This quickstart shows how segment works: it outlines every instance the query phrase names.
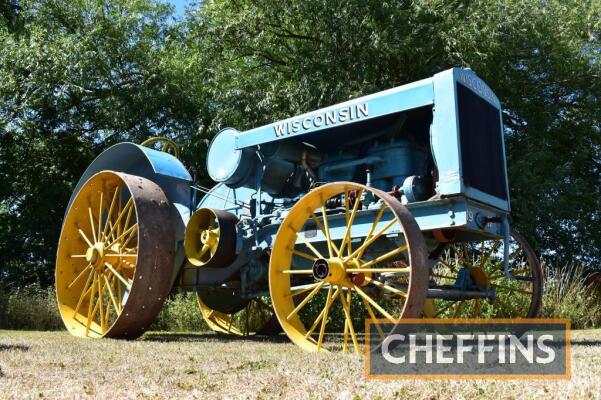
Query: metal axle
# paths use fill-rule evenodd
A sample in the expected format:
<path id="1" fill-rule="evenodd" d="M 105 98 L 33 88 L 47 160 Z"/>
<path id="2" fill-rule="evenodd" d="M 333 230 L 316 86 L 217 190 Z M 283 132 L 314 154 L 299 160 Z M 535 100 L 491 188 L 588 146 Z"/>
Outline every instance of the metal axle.
<path id="1" fill-rule="evenodd" d="M 434 287 L 428 289 L 427 294 L 427 298 L 438 299 L 451 300 L 455 301 L 460 300 L 465 300 L 482 298 L 487 299 L 493 300 L 495 292 L 494 289 L 486 290 L 463 290 L 458 288 L 448 287 Z"/>

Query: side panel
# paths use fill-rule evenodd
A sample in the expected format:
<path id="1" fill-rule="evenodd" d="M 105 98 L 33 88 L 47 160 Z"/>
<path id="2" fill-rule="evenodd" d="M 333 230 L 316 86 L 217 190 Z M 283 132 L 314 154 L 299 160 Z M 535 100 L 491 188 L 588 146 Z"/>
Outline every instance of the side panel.
<path id="1" fill-rule="evenodd" d="M 350 124 L 432 104 L 434 96 L 431 78 L 409 84 L 349 101 L 260 127 L 239 134 L 236 143 L 236 148 L 241 149 L 295 136 L 299 136 L 310 133 Z"/>

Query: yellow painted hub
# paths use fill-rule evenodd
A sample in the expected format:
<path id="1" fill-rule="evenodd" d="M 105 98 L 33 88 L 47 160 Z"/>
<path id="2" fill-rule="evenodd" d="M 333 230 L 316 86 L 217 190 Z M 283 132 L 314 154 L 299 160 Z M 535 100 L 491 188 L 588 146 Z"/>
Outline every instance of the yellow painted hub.
<path id="1" fill-rule="evenodd" d="M 184 248 L 189 262 L 195 266 L 203 266 L 210 262 L 217 251 L 220 239 L 220 229 L 218 225 L 217 215 L 209 209 L 202 208 L 196 211 L 190 219 L 186 227 L 185 235 Z"/>
<path id="2" fill-rule="evenodd" d="M 365 277 L 371 278 L 372 272 L 349 273 L 346 269 L 360 269 L 360 266 L 365 263 L 365 262 L 358 258 L 345 259 L 341 257 L 332 257 L 334 258 L 323 259 L 319 259 L 315 261 L 312 268 L 314 278 L 318 281 L 322 281 L 334 285 L 338 285 L 349 288 L 356 284 L 359 286 L 365 286 L 367 283 Z"/>

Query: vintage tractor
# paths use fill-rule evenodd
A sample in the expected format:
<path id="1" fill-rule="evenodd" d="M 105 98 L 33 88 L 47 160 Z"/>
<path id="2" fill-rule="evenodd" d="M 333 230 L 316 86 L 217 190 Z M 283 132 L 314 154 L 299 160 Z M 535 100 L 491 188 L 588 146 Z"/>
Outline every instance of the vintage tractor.
<path id="1" fill-rule="evenodd" d="M 500 102 L 491 89 L 469 69 L 453 68 L 433 77 L 243 132 L 230 128 L 218 132 L 207 153 L 207 173 L 217 184 L 209 190 L 195 183 L 177 157 L 177 149 L 167 138 L 158 150 L 155 143 L 114 145 L 98 156 L 83 174 L 68 204 L 58 248 L 56 268 L 57 299 L 64 323 L 72 334 L 84 337 L 136 338 L 149 328 L 172 288 L 196 292 L 201 313 L 213 331 L 240 335 L 275 332 L 281 327 L 294 343 L 310 351 L 342 349 L 361 352 L 365 319 L 397 320 L 406 317 L 471 318 L 512 318 L 535 317 L 540 307 L 543 283 L 540 263 L 524 238 L 508 225 L 510 207 Z"/>

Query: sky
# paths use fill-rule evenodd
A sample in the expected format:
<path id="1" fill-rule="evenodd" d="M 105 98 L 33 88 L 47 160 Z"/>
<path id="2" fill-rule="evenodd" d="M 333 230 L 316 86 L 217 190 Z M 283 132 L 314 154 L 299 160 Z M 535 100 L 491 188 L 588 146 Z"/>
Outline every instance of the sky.
<path id="1" fill-rule="evenodd" d="M 168 0 L 169 3 L 173 4 L 176 8 L 176 15 L 178 16 L 182 16 L 185 9 L 185 7 L 189 2 L 189 0 Z"/>

